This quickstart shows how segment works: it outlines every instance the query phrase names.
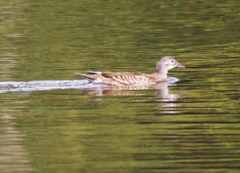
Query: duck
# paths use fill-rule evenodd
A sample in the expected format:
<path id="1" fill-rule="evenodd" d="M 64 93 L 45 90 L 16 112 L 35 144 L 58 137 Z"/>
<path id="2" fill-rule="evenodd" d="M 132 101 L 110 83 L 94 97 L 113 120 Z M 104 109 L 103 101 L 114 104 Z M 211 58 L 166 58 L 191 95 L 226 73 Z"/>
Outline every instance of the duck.
<path id="1" fill-rule="evenodd" d="M 122 87 L 123 86 L 144 85 L 155 84 L 161 82 L 167 81 L 167 75 L 169 70 L 176 68 L 185 68 L 185 66 L 179 63 L 174 56 L 163 56 L 156 64 L 155 72 L 151 74 L 147 74 L 139 72 L 112 72 L 104 71 L 106 72 L 94 71 L 89 71 L 86 73 L 81 73 L 77 72 L 74 74 L 87 78 L 90 82 L 106 84 L 109 85 Z"/>

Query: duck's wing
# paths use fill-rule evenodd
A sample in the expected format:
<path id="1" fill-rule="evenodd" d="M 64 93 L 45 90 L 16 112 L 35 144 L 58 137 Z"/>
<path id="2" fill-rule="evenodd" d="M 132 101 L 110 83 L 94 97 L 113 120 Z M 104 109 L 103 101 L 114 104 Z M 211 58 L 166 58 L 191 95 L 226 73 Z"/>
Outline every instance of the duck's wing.
<path id="1" fill-rule="evenodd" d="M 91 71 L 88 73 L 74 73 L 76 74 L 85 77 L 89 79 L 101 81 L 102 83 L 114 85 L 118 86 L 137 85 L 146 84 L 150 83 L 154 81 L 152 77 L 149 75 L 137 72 L 99 72 Z"/>
<path id="2" fill-rule="evenodd" d="M 102 72 L 102 76 L 108 79 L 111 79 L 111 83 L 114 85 L 120 86 L 133 85 L 137 85 L 146 84 L 152 81 L 152 78 L 148 75 L 142 73 L 136 72 Z"/>
<path id="3" fill-rule="evenodd" d="M 136 72 L 101 72 L 101 74 L 103 77 L 110 78 L 120 76 L 118 77 L 123 76 L 131 76 L 140 75 L 144 75 L 142 73 Z"/>

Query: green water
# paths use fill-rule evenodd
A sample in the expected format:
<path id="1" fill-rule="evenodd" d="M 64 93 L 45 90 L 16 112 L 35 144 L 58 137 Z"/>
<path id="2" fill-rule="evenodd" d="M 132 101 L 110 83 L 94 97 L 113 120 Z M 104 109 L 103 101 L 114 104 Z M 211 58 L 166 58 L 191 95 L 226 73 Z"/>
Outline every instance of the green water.
<path id="1" fill-rule="evenodd" d="M 101 91 L 97 90 L 62 90 L 27 92 L 7 93 L 0 93 L 0 173 L 7 173 L 22 172 L 47 173 L 86 172 L 92 173 L 119 172 L 123 173 L 178 172 L 186 173 L 199 172 L 240 172 L 240 162 L 239 75 L 240 12 L 239 14 L 240 3 L 236 0 L 224 1 L 219 0 L 205 1 L 151 1 L 141 0 L 135 1 L 91 0 L 43 0 L 39 1 L 27 0 L 12 1 L 8 0 L 0 0 L 0 48 L 0 81 L 62 80 L 79 78 L 72 73 L 77 71 L 96 70 L 119 71 L 140 71 L 146 73 L 151 73 L 160 57 L 166 55 L 173 55 L 188 68 L 171 70 L 170 75 L 180 79 L 177 85 L 165 88 L 176 99 L 163 99 L 158 95 L 162 90 Z"/>

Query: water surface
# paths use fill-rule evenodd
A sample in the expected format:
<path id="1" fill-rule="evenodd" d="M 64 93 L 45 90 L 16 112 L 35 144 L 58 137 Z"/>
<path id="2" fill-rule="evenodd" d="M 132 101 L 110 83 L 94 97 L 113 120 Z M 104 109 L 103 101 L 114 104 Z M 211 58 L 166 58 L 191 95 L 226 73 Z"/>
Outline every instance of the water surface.
<path id="1" fill-rule="evenodd" d="M 34 81 L 66 81 L 70 82 L 82 80 L 73 74 L 77 71 L 97 70 L 118 71 L 140 71 L 146 73 L 153 73 L 155 64 L 162 55 L 174 55 L 187 69 L 175 69 L 170 72 L 170 76 L 176 77 L 181 80 L 175 85 L 153 88 L 129 88 L 116 90 L 100 88 L 56 88 L 52 90 L 33 90 L 29 91 L 5 92 L 0 93 L 0 173 L 29 172 L 43 173 L 88 172 L 92 173 L 97 172 L 164 172 L 239 172 L 240 155 L 239 86 L 239 35 L 240 25 L 239 2 L 235 0 L 226 1 L 214 0 L 210 2 L 204 1 L 130 1 L 124 0 L 119 2 L 110 0 L 79 1 L 75 0 L 65 1 L 61 0 L 41 1 L 21 0 L 15 1 L 1 0 L 0 5 L 1 10 L 0 15 L 1 22 L 0 31 L 0 76 L 1 84 L 8 82 L 21 82 L 25 84 Z"/>

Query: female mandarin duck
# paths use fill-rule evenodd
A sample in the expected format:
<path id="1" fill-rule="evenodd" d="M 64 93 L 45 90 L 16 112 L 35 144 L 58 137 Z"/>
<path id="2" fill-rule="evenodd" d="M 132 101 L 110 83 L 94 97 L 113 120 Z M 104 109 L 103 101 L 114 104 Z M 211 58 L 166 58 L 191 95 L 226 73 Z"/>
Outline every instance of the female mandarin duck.
<path id="1" fill-rule="evenodd" d="M 185 66 L 184 66 L 177 61 L 173 56 L 164 56 L 158 61 L 156 65 L 156 69 L 155 73 L 151 74 L 145 74 L 138 72 L 102 72 L 88 71 L 90 72 L 86 74 L 80 73 L 76 73 L 76 74 L 87 78 L 91 81 L 95 81 L 100 83 L 113 85 L 116 86 L 120 86 L 141 85 L 145 85 L 152 84 L 165 81 L 167 80 L 167 75 L 168 71 L 176 67 L 181 68 L 185 68 Z"/>

